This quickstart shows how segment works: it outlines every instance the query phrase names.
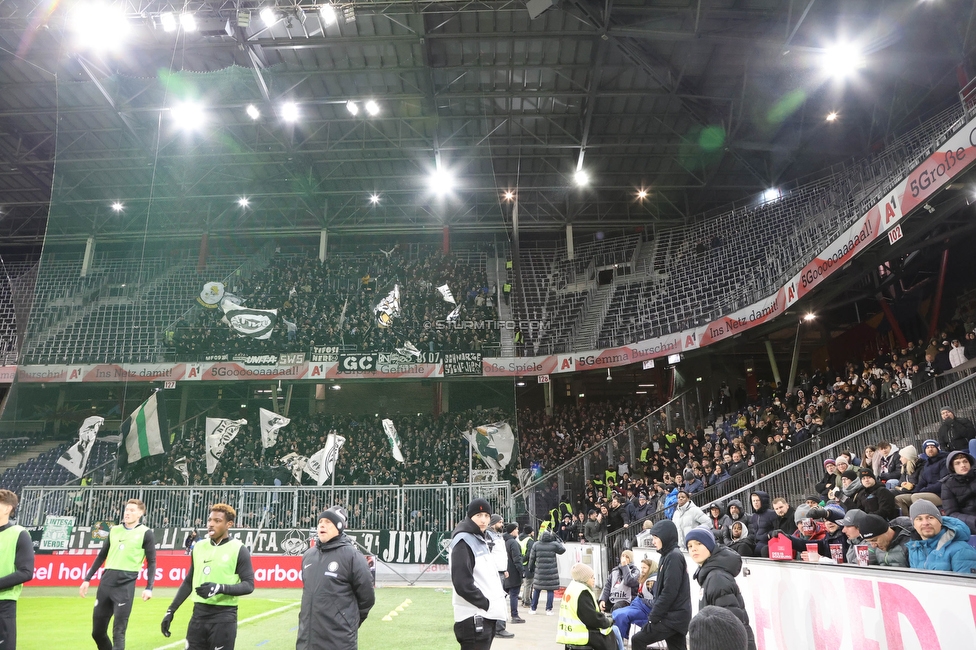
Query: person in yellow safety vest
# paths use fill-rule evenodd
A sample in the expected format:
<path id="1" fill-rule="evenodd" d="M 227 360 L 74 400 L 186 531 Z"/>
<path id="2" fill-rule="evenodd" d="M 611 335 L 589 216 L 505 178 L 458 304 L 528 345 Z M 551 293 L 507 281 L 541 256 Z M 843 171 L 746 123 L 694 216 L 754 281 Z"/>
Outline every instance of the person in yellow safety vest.
<path id="1" fill-rule="evenodd" d="M 606 498 L 611 498 L 618 480 L 618 473 L 609 469 L 605 470 L 605 488 Z"/>
<path id="2" fill-rule="evenodd" d="M 556 642 L 568 646 L 586 646 L 595 650 L 623 650 L 623 643 L 618 631 L 614 628 L 612 618 L 598 609 L 596 600 L 591 590 L 594 586 L 595 576 L 593 569 L 586 564 L 578 563 L 571 568 L 572 582 L 567 586 L 560 604 Z"/>
<path id="3" fill-rule="evenodd" d="M 8 490 L 0 490 L 0 586 L 0 647 L 16 649 L 16 629 L 17 603 L 22 591 L 22 585 L 33 577 L 34 567 L 34 551 L 29 532 L 23 527 L 9 521 L 10 514 L 17 506 L 19 501 L 16 494 Z"/>
<path id="4" fill-rule="evenodd" d="M 527 525 L 521 529 L 521 533 L 519 537 L 519 544 L 521 548 L 524 568 L 523 573 L 523 588 L 521 598 L 522 604 L 528 608 L 531 604 L 531 600 L 533 577 L 533 573 L 528 571 L 528 567 L 531 550 L 535 542 L 532 526 Z"/>
<path id="5" fill-rule="evenodd" d="M 669 448 L 673 446 L 677 441 L 678 437 L 676 433 L 669 432 L 664 435 Z"/>

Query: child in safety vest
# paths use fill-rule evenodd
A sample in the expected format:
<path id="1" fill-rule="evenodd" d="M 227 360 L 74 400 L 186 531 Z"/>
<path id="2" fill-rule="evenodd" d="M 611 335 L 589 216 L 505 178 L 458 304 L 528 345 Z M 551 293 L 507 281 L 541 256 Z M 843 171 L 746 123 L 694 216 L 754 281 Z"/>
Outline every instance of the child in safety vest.
<path id="1" fill-rule="evenodd" d="M 595 650 L 623 650 L 623 641 L 613 624 L 612 618 L 598 609 L 596 600 L 591 590 L 594 586 L 595 576 L 592 568 L 582 563 L 576 563 L 571 570 L 572 581 L 566 589 L 560 607 L 556 642 L 568 646 L 586 646 Z"/>

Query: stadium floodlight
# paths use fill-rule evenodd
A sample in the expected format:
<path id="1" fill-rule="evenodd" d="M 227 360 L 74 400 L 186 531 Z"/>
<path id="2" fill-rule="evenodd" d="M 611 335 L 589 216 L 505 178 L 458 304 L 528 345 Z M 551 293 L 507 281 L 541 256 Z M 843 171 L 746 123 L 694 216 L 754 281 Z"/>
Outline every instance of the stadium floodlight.
<path id="1" fill-rule="evenodd" d="M 359 108 L 355 101 L 350 100 L 346 102 L 346 107 L 350 114 L 354 116 L 358 115 L 359 111 Z"/>
<path id="2" fill-rule="evenodd" d="M 293 122 L 298 120 L 299 114 L 299 110 L 297 104 L 294 102 L 287 102 L 281 106 L 281 118 L 288 122 Z"/>
<path id="3" fill-rule="evenodd" d="M 372 100 L 368 100 L 365 104 L 365 108 L 367 112 L 371 116 L 376 116 L 380 111 L 379 106 L 376 101 Z"/>
<path id="4" fill-rule="evenodd" d="M 194 102 L 183 102 L 170 109 L 174 121 L 177 127 L 186 131 L 192 131 L 200 128 L 206 120 L 206 116 L 203 108 L 201 104 Z"/>
<path id="5" fill-rule="evenodd" d="M 776 201 L 782 197 L 782 193 L 780 189 L 775 187 L 764 190 L 761 196 L 761 201 L 764 203 Z"/>
<path id="6" fill-rule="evenodd" d="M 118 213 L 124 210 L 124 204 L 119 201 L 114 201 L 111 206 L 112 210 Z"/>
<path id="7" fill-rule="evenodd" d="M 279 19 L 277 12 L 271 7 L 265 7 L 260 10 L 259 15 L 261 19 L 267 27 L 270 27 L 277 23 Z"/>
<path id="8" fill-rule="evenodd" d="M 182 13 L 180 16 L 180 25 L 185 32 L 195 32 L 197 29 L 197 24 L 194 15 L 190 13 Z"/>
<path id="9" fill-rule="evenodd" d="M 858 48 L 849 43 L 833 44 L 824 50 L 821 60 L 821 67 L 824 73 L 835 79 L 845 79 L 864 66 L 864 56 Z"/>
<path id="10" fill-rule="evenodd" d="M 835 111 L 831 111 L 826 117 L 826 121 L 829 122 L 833 122 L 837 120 L 839 116 L 839 114 Z"/>
<path id="11" fill-rule="evenodd" d="M 514 192 L 510 191 L 506 191 L 504 194 L 504 199 L 509 202 L 513 201 L 515 197 L 515 196 Z"/>
<path id="12" fill-rule="evenodd" d="M 454 177 L 450 172 L 442 168 L 434 170 L 431 174 L 429 181 L 429 186 L 432 192 L 442 196 L 452 191 L 454 186 Z"/>
<path id="13" fill-rule="evenodd" d="M 648 192 L 645 188 L 640 188 L 637 193 L 637 198 L 640 202 L 641 201 L 645 200 L 648 196 Z"/>
<path id="14" fill-rule="evenodd" d="M 319 8 L 319 13 L 324 26 L 331 26 L 337 22 L 337 13 L 333 4 L 324 4 Z"/>
<path id="15" fill-rule="evenodd" d="M 258 108 L 253 104 L 249 104 L 246 108 L 246 112 L 249 117 L 253 120 L 257 120 L 260 116 L 260 112 Z"/>
<path id="16" fill-rule="evenodd" d="M 804 315 L 803 320 L 807 322 L 810 322 L 816 319 L 816 315 L 811 312 Z"/>
<path id="17" fill-rule="evenodd" d="M 370 200 L 371 204 L 376 205 L 380 203 L 380 197 L 379 195 L 374 193 L 370 196 Z"/>
<path id="18" fill-rule="evenodd" d="M 131 30 L 131 25 L 121 7 L 105 4 L 93 3 L 80 5 L 75 9 L 71 23 L 71 27 L 75 34 L 78 45 L 84 48 L 100 51 L 107 51 L 116 50 L 123 45 Z"/>
<path id="19" fill-rule="evenodd" d="M 162 12 L 159 17 L 161 26 L 165 32 L 172 32 L 176 30 L 178 25 L 175 15 L 171 12 Z"/>
<path id="20" fill-rule="evenodd" d="M 584 170 L 580 169 L 575 172 L 574 177 L 574 181 L 576 185 L 582 187 L 588 184 L 590 180 L 588 173 Z"/>
<path id="21" fill-rule="evenodd" d="M 245 208 L 249 207 L 249 199 L 245 196 L 243 196 L 238 199 L 237 203 L 241 208 Z"/>

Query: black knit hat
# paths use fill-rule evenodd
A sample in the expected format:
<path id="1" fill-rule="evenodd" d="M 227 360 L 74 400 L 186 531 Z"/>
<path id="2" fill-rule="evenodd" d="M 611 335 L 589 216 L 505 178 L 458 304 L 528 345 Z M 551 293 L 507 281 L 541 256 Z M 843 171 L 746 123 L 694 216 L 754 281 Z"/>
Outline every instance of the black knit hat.
<path id="1" fill-rule="evenodd" d="M 507 534 L 511 535 L 514 531 L 518 529 L 518 524 L 516 523 L 510 523 L 506 524 L 504 529 L 506 534 Z"/>
<path id="2" fill-rule="evenodd" d="M 347 518 L 344 510 L 337 506 L 335 506 L 320 513 L 318 520 L 327 519 L 333 523 L 339 532 L 341 534 L 345 532 Z"/>
<path id="3" fill-rule="evenodd" d="M 467 506 L 467 517 L 471 518 L 477 514 L 483 512 L 492 515 L 492 510 L 490 504 L 485 498 L 476 498 Z"/>
<path id="4" fill-rule="evenodd" d="M 744 624 L 733 614 L 726 609 L 715 606 L 706 606 L 692 619 L 689 629 L 689 650 L 747 650 L 748 644 L 748 637 Z"/>

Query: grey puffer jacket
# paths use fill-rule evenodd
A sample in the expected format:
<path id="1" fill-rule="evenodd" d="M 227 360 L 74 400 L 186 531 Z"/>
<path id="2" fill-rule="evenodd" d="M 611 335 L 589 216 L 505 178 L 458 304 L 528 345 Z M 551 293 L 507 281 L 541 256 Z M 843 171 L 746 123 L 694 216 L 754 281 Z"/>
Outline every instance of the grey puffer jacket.
<path id="1" fill-rule="evenodd" d="M 319 543 L 304 553 L 302 560 L 303 587 L 296 650 L 356 650 L 358 646 L 358 630 L 376 601 L 370 571 L 364 557 L 344 533 L 323 544 Z"/>
<path id="2" fill-rule="evenodd" d="M 543 533 L 541 540 L 533 545 L 528 569 L 530 573 L 534 572 L 533 588 L 541 590 L 555 590 L 560 587 L 558 569 L 556 556 L 565 552 L 565 547 L 562 541 L 548 530 Z"/>

